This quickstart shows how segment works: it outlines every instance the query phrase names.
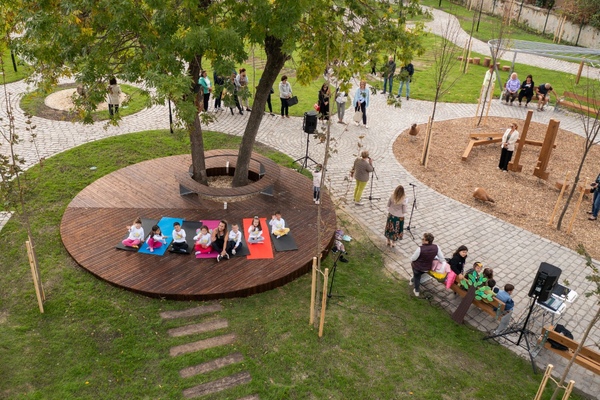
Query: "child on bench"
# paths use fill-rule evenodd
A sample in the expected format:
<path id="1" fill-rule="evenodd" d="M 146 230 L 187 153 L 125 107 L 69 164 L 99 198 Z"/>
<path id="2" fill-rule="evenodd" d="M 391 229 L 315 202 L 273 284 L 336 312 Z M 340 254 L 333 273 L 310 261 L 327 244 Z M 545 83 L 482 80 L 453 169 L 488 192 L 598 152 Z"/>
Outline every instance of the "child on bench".
<path id="1" fill-rule="evenodd" d="M 134 221 L 132 225 L 126 227 L 129 232 L 128 236 L 125 240 L 121 241 L 124 246 L 133 248 L 138 249 L 140 244 L 144 241 L 144 230 L 142 224 L 141 218 L 137 217 Z"/>
<path id="2" fill-rule="evenodd" d="M 287 235 L 290 231 L 290 229 L 285 227 L 285 220 L 281 216 L 281 211 L 276 211 L 269 223 L 272 228 L 272 234 L 276 236 L 276 238 L 280 238 L 282 236 Z"/>

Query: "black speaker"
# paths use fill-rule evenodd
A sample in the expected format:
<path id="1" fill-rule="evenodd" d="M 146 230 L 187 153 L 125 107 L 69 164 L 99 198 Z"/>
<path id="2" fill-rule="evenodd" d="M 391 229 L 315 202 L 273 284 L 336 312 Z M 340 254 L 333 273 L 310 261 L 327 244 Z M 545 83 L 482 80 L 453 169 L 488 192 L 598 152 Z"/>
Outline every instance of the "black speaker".
<path id="1" fill-rule="evenodd" d="M 314 133 L 317 128 L 318 115 L 317 115 L 316 111 L 312 110 L 304 113 L 303 126 L 303 131 L 309 134 L 310 134 Z"/>
<path id="2" fill-rule="evenodd" d="M 542 262 L 539 268 L 535 278 L 528 295 L 530 297 L 537 297 L 537 302 L 544 302 L 551 296 L 552 292 L 560 277 L 561 273 L 561 269 L 545 262 Z"/>

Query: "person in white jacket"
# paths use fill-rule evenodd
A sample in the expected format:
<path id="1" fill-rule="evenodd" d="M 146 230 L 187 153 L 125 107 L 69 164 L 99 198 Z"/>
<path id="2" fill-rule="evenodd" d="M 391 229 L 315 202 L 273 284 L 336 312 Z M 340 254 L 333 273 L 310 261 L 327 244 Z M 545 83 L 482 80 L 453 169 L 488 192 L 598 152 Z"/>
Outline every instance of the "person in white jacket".
<path id="1" fill-rule="evenodd" d="M 512 123 L 510 128 L 506 130 L 502 138 L 501 151 L 501 155 L 499 163 L 498 168 L 506 172 L 507 172 L 508 165 L 512 157 L 515 147 L 515 145 L 519 138 L 518 126 L 516 123 Z"/>

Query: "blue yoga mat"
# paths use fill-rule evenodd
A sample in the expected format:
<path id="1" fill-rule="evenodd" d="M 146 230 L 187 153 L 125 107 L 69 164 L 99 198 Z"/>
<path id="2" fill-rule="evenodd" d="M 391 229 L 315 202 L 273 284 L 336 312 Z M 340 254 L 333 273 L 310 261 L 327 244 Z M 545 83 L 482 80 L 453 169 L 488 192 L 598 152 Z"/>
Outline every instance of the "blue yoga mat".
<path id="1" fill-rule="evenodd" d="M 178 222 L 182 225 L 184 220 L 180 218 L 162 217 L 157 224 L 161 230 L 163 236 L 167 236 L 165 239 L 166 243 L 152 252 L 150 252 L 146 244 L 140 248 L 139 253 L 146 254 L 161 256 L 165 254 L 166 251 L 169 247 L 173 239 L 172 236 L 173 226 L 174 222 Z"/>

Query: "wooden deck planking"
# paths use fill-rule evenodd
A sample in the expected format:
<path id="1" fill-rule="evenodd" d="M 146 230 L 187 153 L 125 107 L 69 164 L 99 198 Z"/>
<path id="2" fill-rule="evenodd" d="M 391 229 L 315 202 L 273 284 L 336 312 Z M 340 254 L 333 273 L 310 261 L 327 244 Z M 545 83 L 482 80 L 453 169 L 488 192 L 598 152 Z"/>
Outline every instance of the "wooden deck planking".
<path id="1" fill-rule="evenodd" d="M 126 175 L 120 170 L 97 181 L 82 191 L 66 209 L 61 226 L 61 233 L 65 246 L 74 259 L 84 268 L 100 278 L 113 284 L 142 294 L 179 299 L 196 299 L 201 300 L 250 295 L 282 285 L 309 271 L 316 244 L 315 232 L 317 208 L 312 201 L 312 182 L 293 171 L 282 168 L 280 179 L 275 185 L 275 196 L 256 196 L 241 202 L 231 202 L 225 211 L 222 203 L 199 201 L 193 196 L 181 198 L 173 174 L 164 176 L 168 183 L 151 179 L 149 183 L 141 177 L 151 177 L 147 169 L 154 171 L 171 158 L 165 158 L 128 167 Z M 197 259 L 191 255 L 167 254 L 161 257 L 114 249 L 126 234 L 125 227 L 136 217 L 159 219 L 163 216 L 179 217 L 186 220 L 221 219 L 241 223 L 242 219 L 257 215 L 268 218 L 277 209 L 281 210 L 286 223 L 291 229 L 299 250 L 288 252 L 274 252 L 274 260 L 251 260 L 241 257 L 216 263 L 215 259 Z M 331 244 L 336 225 L 334 205 L 324 192 L 322 198 L 322 218 L 327 227 L 321 242 L 326 248 Z M 136 190 L 122 192 L 123 188 L 136 185 Z M 103 235 L 98 235 L 98 224 L 103 226 Z M 111 197 L 119 195 L 119 201 L 111 201 Z M 138 200 L 139 193 L 144 193 L 144 200 Z M 101 207 L 89 207 L 92 203 Z"/>

